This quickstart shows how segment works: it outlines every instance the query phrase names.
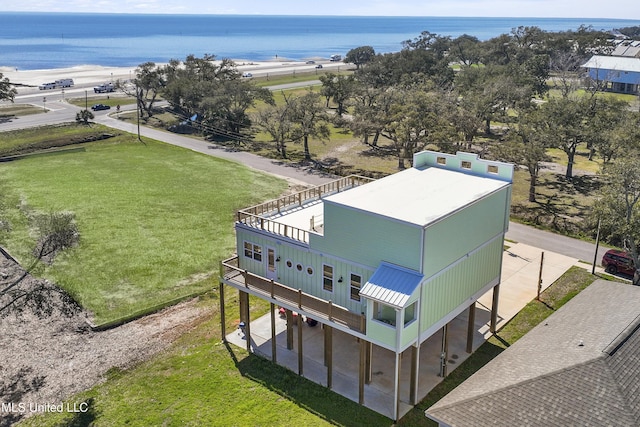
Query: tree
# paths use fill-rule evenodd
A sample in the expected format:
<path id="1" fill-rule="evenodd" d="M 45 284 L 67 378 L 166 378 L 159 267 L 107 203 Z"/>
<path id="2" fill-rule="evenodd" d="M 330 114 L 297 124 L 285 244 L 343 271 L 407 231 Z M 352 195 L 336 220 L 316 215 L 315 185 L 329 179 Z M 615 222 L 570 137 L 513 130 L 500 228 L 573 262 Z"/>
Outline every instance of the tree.
<path id="1" fill-rule="evenodd" d="M 291 132 L 293 141 L 302 141 L 304 148 L 304 160 L 311 160 L 309 145 L 309 137 L 321 139 L 328 139 L 330 135 L 330 131 L 327 123 L 329 119 L 320 99 L 317 93 L 310 91 L 301 96 L 285 98 L 285 102 L 289 108 L 289 116 L 293 125 Z"/>
<path id="2" fill-rule="evenodd" d="M 545 138 L 541 138 L 540 128 L 545 126 L 544 117 L 538 110 L 527 112 L 521 112 L 519 122 L 509 134 L 507 141 L 499 145 L 495 149 L 495 156 L 501 160 L 524 166 L 529 174 L 530 180 L 528 201 L 532 202 L 536 202 L 536 188 L 539 175 L 541 162 L 551 160 L 547 153 L 549 146 Z"/>
<path id="3" fill-rule="evenodd" d="M 640 243 L 640 208 L 638 204 L 640 200 L 640 153 L 634 151 L 603 167 L 602 174 L 604 184 L 601 188 L 600 196 L 594 206 L 594 213 L 601 221 L 601 232 L 603 236 L 607 237 L 614 243 L 620 244 L 631 254 L 636 266 L 640 265 L 638 257 L 638 243 Z"/>
<path id="4" fill-rule="evenodd" d="M 273 98 L 269 89 L 257 87 L 252 81 L 242 79 L 233 61 L 226 59 L 214 63 L 215 55 L 205 55 L 202 59 L 189 54 L 183 62 L 172 60 L 163 70 L 166 82 L 161 92 L 162 96 L 169 102 L 173 110 L 185 118 L 198 115 L 205 135 L 212 137 L 221 137 L 235 139 L 242 139 L 246 137 L 245 132 L 251 128 L 252 122 L 248 110 L 255 105 L 256 101 L 260 100 L 273 105 Z"/>
<path id="5" fill-rule="evenodd" d="M 337 109 L 336 113 L 341 117 L 346 110 L 345 105 L 355 90 L 355 80 L 353 75 L 346 76 L 342 75 L 338 75 L 329 72 L 319 77 L 319 80 L 323 83 L 320 92 L 326 98 L 326 107 L 329 107 L 329 99 L 332 99 L 337 105 Z"/>
<path id="6" fill-rule="evenodd" d="M 356 65 L 356 69 L 360 69 L 361 65 L 369 63 L 375 56 L 375 49 L 371 46 L 362 46 L 350 50 L 346 55 L 344 59 L 344 63 L 352 63 Z"/>
<path id="7" fill-rule="evenodd" d="M 485 122 L 485 134 L 491 135 L 491 122 L 497 119 L 507 122 L 510 120 L 508 114 L 509 109 L 517 107 L 522 108 L 527 107 L 531 102 L 533 91 L 532 86 L 520 83 L 522 76 L 510 71 L 507 66 L 492 65 L 483 67 L 466 67 L 456 77 L 456 88 L 465 101 L 466 108 L 475 112 L 476 116 Z"/>
<path id="8" fill-rule="evenodd" d="M 461 65 L 465 66 L 469 66 L 480 63 L 481 59 L 481 55 L 480 42 L 478 38 L 465 34 L 463 34 L 450 42 L 450 56 L 458 60 Z"/>
<path id="9" fill-rule="evenodd" d="M 293 140 L 292 132 L 293 126 L 291 119 L 290 105 L 287 102 L 283 105 L 275 105 L 262 109 L 257 113 L 256 122 L 259 128 L 268 133 L 276 144 L 276 151 L 280 154 L 282 158 L 287 158 L 286 143 Z"/>
<path id="10" fill-rule="evenodd" d="M 383 129 L 389 109 L 389 102 L 391 98 L 385 95 L 387 91 L 384 89 L 366 86 L 357 81 L 352 100 L 352 104 L 353 110 L 352 119 L 349 123 L 350 128 L 354 136 L 361 137 L 364 143 L 375 147 Z M 373 136 L 372 142 L 368 141 L 370 136 Z"/>
<path id="11" fill-rule="evenodd" d="M 605 163 L 620 155 L 632 149 L 637 148 L 640 141 L 638 137 L 638 120 L 637 115 L 628 111 L 629 104 L 624 101 L 613 98 L 598 96 L 592 100 L 591 110 L 587 115 L 585 128 L 585 138 L 590 149 L 589 161 L 593 159 L 593 155 L 597 152 Z"/>
<path id="12" fill-rule="evenodd" d="M 76 122 L 80 124 L 88 125 L 90 120 L 94 119 L 94 114 L 90 111 L 86 109 L 84 109 L 76 113 Z"/>
<path id="13" fill-rule="evenodd" d="M 153 62 L 147 62 L 138 66 L 135 72 L 136 76 L 133 82 L 135 85 L 134 87 L 120 83 L 117 86 L 126 94 L 136 98 L 137 102 L 137 106 L 140 113 L 141 118 L 147 119 L 153 116 L 155 103 L 157 102 L 160 94 L 166 84 L 164 71 L 162 67 L 157 65 Z"/>
<path id="14" fill-rule="evenodd" d="M 202 121 L 206 134 L 212 136 L 221 136 L 235 138 L 244 138 L 243 132 L 251 128 L 252 122 L 247 110 L 255 105 L 256 100 L 261 100 L 268 104 L 273 104 L 272 92 L 265 88 L 259 88 L 249 81 L 237 79 L 218 80 L 214 91 L 207 93 L 199 105 L 199 110 L 203 116 Z"/>
<path id="15" fill-rule="evenodd" d="M 10 82 L 9 78 L 4 77 L 2 73 L 0 73 L 0 100 L 9 100 L 13 102 L 16 95 L 17 95 L 17 91 Z"/>
<path id="16" fill-rule="evenodd" d="M 414 153 L 423 149 L 431 141 L 449 141 L 455 133 L 448 120 L 449 115 L 446 109 L 446 104 L 441 102 L 437 93 L 419 88 L 406 89 L 396 88 L 387 92 L 385 96 L 389 97 L 389 109 L 382 135 L 391 140 L 398 159 L 398 170 L 405 169 L 405 161 L 412 163 Z"/>
<path id="17" fill-rule="evenodd" d="M 39 316 L 49 315 L 56 309 L 67 315 L 75 313 L 79 308 L 71 296 L 58 287 L 42 282 L 28 285 L 25 280 L 34 269 L 43 263 L 51 264 L 58 253 L 75 245 L 79 237 L 73 214 L 66 212 L 57 212 L 46 214 L 39 214 L 32 217 L 33 225 L 38 233 L 38 238 L 33 251 L 34 258 L 29 267 L 23 270 L 18 270 L 13 274 L 0 281 L 0 317 L 13 312 L 19 313 L 28 310 Z M 4 250 L 0 249 L 5 258 L 12 259 Z"/>

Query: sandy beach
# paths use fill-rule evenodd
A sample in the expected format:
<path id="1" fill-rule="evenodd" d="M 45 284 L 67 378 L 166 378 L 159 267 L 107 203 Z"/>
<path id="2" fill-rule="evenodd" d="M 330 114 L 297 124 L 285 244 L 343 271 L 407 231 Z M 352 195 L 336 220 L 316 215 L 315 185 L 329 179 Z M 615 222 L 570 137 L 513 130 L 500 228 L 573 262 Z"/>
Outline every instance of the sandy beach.
<path id="1" fill-rule="evenodd" d="M 73 78 L 75 85 L 87 85 L 120 80 L 128 80 L 135 77 L 136 67 L 108 67 L 97 65 L 80 65 L 67 68 L 35 70 L 21 70 L 9 67 L 0 67 L 0 72 L 14 84 L 20 86 L 37 86 L 47 82 L 53 82 L 58 79 Z M 248 71 L 260 74 L 283 72 L 292 69 L 308 68 L 312 70 L 316 66 L 300 61 L 260 61 L 234 60 L 240 72 Z M 344 63 L 338 62 L 332 66 L 346 65 Z M 318 61 L 318 63 L 329 65 L 327 61 Z"/>
<path id="2" fill-rule="evenodd" d="M 4 67 L 0 67 L 0 72 L 15 85 L 34 86 L 64 78 L 73 78 L 75 84 L 93 84 L 99 82 L 114 81 L 119 79 L 123 80 L 131 78 L 135 75 L 135 67 L 105 67 L 94 65 L 83 65 L 69 68 L 36 70 L 17 70 L 13 68 Z"/>

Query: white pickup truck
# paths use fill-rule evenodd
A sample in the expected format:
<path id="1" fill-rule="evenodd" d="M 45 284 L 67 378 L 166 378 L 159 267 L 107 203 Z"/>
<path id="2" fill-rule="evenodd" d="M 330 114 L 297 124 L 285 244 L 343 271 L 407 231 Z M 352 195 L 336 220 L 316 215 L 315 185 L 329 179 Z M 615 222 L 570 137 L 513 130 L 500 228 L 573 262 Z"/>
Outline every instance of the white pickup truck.
<path id="1" fill-rule="evenodd" d="M 105 83 L 98 86 L 94 87 L 94 92 L 97 93 L 105 93 L 112 92 L 116 89 L 112 83 Z"/>

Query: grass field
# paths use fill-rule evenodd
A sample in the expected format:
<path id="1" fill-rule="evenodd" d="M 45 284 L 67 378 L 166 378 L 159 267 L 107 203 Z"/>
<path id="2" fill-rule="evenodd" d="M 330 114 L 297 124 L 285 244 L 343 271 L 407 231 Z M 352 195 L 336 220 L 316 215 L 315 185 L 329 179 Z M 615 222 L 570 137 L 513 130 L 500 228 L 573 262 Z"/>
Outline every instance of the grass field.
<path id="1" fill-rule="evenodd" d="M 207 290 L 212 285 L 206 278 L 217 273 L 218 261 L 234 252 L 233 215 L 235 210 L 276 196 L 286 188 L 284 181 L 250 170 L 239 165 L 161 143 L 151 141 L 141 144 L 131 135 L 125 134 L 108 140 L 84 145 L 85 152 L 43 157 L 35 157 L 3 164 L 0 180 L 13 229 L 4 245 L 21 260 L 27 260 L 34 243 L 28 223 L 29 212 L 70 211 L 74 213 L 80 232 L 80 245 L 65 252 L 44 274 L 66 289 L 86 308 L 94 313 L 96 322 L 107 322 L 184 295 Z"/>

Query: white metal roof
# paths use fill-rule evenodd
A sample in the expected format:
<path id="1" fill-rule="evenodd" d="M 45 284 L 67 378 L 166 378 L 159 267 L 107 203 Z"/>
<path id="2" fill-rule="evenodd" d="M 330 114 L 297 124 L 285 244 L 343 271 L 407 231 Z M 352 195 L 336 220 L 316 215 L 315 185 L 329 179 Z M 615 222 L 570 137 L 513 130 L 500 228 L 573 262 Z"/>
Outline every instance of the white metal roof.
<path id="1" fill-rule="evenodd" d="M 640 72 L 640 58 L 630 57 L 625 57 L 605 56 L 595 55 L 581 67 L 605 70 L 627 71 L 632 72 Z"/>
<path id="2" fill-rule="evenodd" d="M 405 307 L 406 303 L 422 280 L 424 276 L 415 271 L 383 262 L 377 269 L 360 291 L 360 295 L 367 298 L 379 301 L 397 308 L 401 308 Z"/>
<path id="3" fill-rule="evenodd" d="M 423 169 L 411 168 L 356 188 L 326 197 L 325 202 L 333 203 L 369 212 L 420 226 L 425 226 L 499 189 L 510 185 L 508 182 L 435 167 Z"/>

